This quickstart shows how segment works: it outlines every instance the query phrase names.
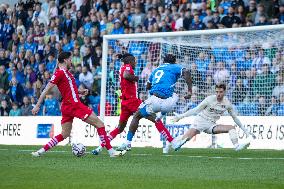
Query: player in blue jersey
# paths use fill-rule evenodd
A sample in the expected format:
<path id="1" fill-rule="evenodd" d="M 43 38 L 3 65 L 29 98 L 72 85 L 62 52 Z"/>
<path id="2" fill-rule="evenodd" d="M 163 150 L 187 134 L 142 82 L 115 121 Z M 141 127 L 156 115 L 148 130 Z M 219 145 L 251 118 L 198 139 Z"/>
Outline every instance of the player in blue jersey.
<path id="1" fill-rule="evenodd" d="M 140 119 L 145 118 L 155 123 L 157 130 L 171 143 L 173 148 L 175 148 L 175 142 L 169 132 L 165 127 L 160 118 L 164 115 L 172 110 L 178 100 L 178 95 L 174 93 L 175 85 L 178 79 L 182 76 L 186 82 L 188 87 L 188 95 L 184 97 L 188 100 L 191 96 L 192 88 L 192 83 L 191 76 L 189 70 L 185 69 L 180 65 L 176 64 L 176 57 L 171 54 L 167 54 L 164 58 L 164 63 L 162 64 L 152 72 L 147 83 L 147 88 L 151 96 L 140 105 L 138 111 L 134 115 L 132 120 L 130 126 L 127 136 L 127 141 L 120 146 L 117 150 L 131 150 L 131 142 L 134 135 L 138 127 Z M 158 113 L 162 116 L 156 116 Z"/>

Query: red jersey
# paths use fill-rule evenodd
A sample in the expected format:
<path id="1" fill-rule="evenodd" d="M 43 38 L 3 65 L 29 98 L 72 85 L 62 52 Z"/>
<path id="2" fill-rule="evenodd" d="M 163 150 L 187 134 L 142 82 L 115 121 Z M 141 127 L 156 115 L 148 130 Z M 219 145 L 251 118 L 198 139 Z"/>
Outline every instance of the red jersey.
<path id="1" fill-rule="evenodd" d="M 121 90 L 122 96 L 121 94 L 121 99 L 129 99 L 138 98 L 137 93 L 137 83 L 133 81 L 130 81 L 126 79 L 123 77 L 124 71 L 128 70 L 130 74 L 135 75 L 134 71 L 131 65 L 129 64 L 125 64 L 121 67 L 120 72 L 120 82 Z"/>
<path id="2" fill-rule="evenodd" d="M 65 104 L 68 104 L 80 102 L 80 99 L 78 93 L 78 89 L 76 85 L 74 77 L 68 70 L 62 69 L 56 69 L 56 70 L 50 81 L 52 83 L 56 85 L 61 93 L 63 101 L 61 101 Z"/>

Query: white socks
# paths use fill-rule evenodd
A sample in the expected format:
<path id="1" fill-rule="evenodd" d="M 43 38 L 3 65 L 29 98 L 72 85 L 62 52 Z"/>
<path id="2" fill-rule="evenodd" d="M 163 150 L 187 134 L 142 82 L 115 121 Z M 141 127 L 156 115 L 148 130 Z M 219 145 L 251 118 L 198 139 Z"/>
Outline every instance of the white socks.
<path id="1" fill-rule="evenodd" d="M 236 129 L 231 129 L 230 131 L 229 129 L 229 133 L 228 131 L 231 140 L 235 148 L 238 146 L 238 135 Z"/>
<path id="2" fill-rule="evenodd" d="M 43 154 L 45 152 L 44 148 L 42 148 L 37 151 L 39 154 Z"/>
<path id="3" fill-rule="evenodd" d="M 112 148 L 108 150 L 109 155 L 113 154 L 113 153 L 116 151 Z"/>

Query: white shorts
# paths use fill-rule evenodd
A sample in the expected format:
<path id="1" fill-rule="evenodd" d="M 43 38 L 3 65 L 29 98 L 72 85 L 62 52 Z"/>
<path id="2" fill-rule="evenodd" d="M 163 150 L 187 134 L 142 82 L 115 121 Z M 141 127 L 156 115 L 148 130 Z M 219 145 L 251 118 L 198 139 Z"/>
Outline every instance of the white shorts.
<path id="1" fill-rule="evenodd" d="M 213 130 L 216 125 L 216 123 L 207 119 L 206 119 L 199 115 L 197 115 L 194 120 L 191 128 L 193 128 L 201 132 L 204 132 L 209 134 L 213 134 Z"/>
<path id="2" fill-rule="evenodd" d="M 162 99 L 157 97 L 153 95 L 151 96 L 146 100 L 139 106 L 140 111 L 144 117 L 145 116 L 155 114 L 159 112 L 161 112 L 163 115 L 167 113 L 172 111 L 177 102 L 179 97 L 178 96 L 175 92 L 173 95 L 173 96 L 166 99 Z"/>

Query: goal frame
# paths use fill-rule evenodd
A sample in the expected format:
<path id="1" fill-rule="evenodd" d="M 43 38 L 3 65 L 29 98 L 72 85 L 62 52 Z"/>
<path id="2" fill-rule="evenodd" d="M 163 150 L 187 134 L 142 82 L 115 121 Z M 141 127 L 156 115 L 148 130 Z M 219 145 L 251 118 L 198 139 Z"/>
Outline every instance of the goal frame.
<path id="1" fill-rule="evenodd" d="M 277 25 L 255 26 L 251 27 L 229 28 L 222 29 L 202 30 L 187 31 L 169 32 L 146 33 L 132 34 L 124 34 L 108 35 L 104 35 L 103 37 L 102 62 L 102 75 L 101 84 L 100 107 L 100 118 L 103 122 L 104 121 L 105 115 L 106 93 L 107 73 L 107 64 L 108 48 L 108 44 L 109 40 L 120 39 L 133 39 L 137 38 L 142 39 L 154 38 L 167 37 L 193 36 L 200 35 L 218 34 L 235 33 L 254 32 L 267 30 L 265 31 L 276 30 L 284 30 L 284 24 L 279 24 Z"/>

